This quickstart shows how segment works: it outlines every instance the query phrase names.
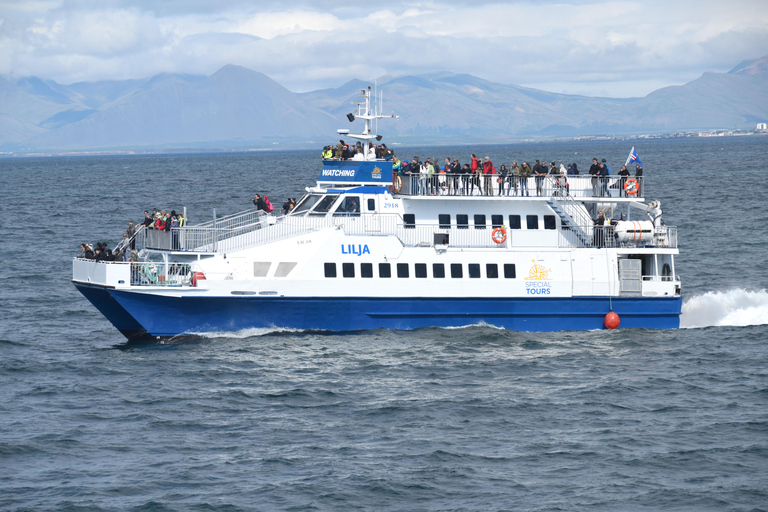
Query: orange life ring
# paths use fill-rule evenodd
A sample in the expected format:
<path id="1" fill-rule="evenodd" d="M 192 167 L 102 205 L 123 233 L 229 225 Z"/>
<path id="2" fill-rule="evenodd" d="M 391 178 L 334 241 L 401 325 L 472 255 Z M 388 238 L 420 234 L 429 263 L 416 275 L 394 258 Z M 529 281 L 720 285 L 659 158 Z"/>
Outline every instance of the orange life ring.
<path id="1" fill-rule="evenodd" d="M 402 185 L 402 181 L 400 176 L 396 174 L 393 174 L 393 181 L 392 185 L 394 193 L 398 193 L 401 191 Z"/>
<path id="2" fill-rule="evenodd" d="M 628 178 L 625 183 L 624 188 L 627 195 L 634 195 L 638 193 L 638 181 L 634 178 Z"/>
<path id="3" fill-rule="evenodd" d="M 501 244 L 505 242 L 507 238 L 507 233 L 503 227 L 498 227 L 493 230 L 492 235 L 492 240 L 498 244 Z"/>

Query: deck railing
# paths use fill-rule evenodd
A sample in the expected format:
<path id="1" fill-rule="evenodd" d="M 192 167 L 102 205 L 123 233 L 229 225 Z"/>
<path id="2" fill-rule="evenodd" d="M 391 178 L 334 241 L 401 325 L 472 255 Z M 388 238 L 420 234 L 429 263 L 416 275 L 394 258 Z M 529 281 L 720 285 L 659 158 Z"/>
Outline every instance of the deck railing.
<path id="1" fill-rule="evenodd" d="M 673 227 L 655 228 L 652 241 L 623 243 L 616 240 L 611 226 L 599 227 L 581 222 L 577 225 L 563 226 L 558 230 L 514 230 L 504 227 L 508 239 L 500 243 L 491 236 L 496 225 L 478 226 L 472 225 L 406 224 L 400 214 L 361 214 L 325 215 L 314 216 L 310 214 L 276 217 L 259 216 L 256 223 L 232 222 L 226 227 L 200 226 L 180 228 L 168 232 L 148 230 L 144 233 L 144 245 L 137 244 L 138 248 L 170 250 L 182 252 L 231 252 L 291 238 L 303 234 L 329 228 L 339 229 L 349 236 L 396 236 L 405 247 L 507 248 L 512 247 L 555 246 L 562 247 L 677 247 L 677 230 Z"/>
<path id="2" fill-rule="evenodd" d="M 499 175 L 481 176 L 462 174 L 434 175 L 430 177 L 403 174 L 399 176 L 402 186 L 399 193 L 403 195 L 434 196 L 488 196 L 503 197 L 544 196 L 548 197 L 569 196 L 577 198 L 641 198 L 643 191 L 643 178 L 612 176 L 594 178 L 588 175 L 572 175 L 568 176 L 550 175 L 539 177 L 531 176 L 526 178 L 513 176 L 503 178 Z M 625 190 L 626 182 L 631 179 L 636 181 L 630 183 Z"/>

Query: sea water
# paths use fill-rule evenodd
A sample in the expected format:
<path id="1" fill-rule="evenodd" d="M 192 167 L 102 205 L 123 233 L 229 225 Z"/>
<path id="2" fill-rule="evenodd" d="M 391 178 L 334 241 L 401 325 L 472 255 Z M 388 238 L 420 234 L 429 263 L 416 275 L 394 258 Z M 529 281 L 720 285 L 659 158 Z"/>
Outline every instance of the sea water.
<path id="1" fill-rule="evenodd" d="M 393 145 L 401 159 L 457 157 L 467 163 L 471 152 L 508 166 L 513 160 L 575 162 L 585 174 L 593 157 L 607 159 L 615 175 L 633 144 L 644 163 L 647 198 L 661 200 L 666 224 L 679 227 L 680 252 L 675 269 L 682 277 L 684 300 L 680 331 L 632 330 L 544 333 L 510 332 L 486 324 L 460 328 L 334 333 L 260 329 L 204 335 L 179 343 L 131 346 L 71 285 L 71 260 L 82 242 L 106 241 L 114 247 L 130 220 L 141 221 L 144 209 L 186 209 L 193 224 L 250 208 L 254 192 L 267 193 L 277 209 L 317 180 L 321 150 L 143 156 L 0 158 L 0 510 L 146 511 L 333 510 L 639 510 L 742 511 L 768 510 L 768 216 L 765 206 L 768 137 L 745 137 L 408 148 Z"/>

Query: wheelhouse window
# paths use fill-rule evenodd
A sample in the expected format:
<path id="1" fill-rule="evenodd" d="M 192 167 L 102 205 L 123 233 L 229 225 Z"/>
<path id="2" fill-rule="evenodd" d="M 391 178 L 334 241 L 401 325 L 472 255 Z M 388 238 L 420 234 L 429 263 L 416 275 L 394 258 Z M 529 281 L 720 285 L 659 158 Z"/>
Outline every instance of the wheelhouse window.
<path id="1" fill-rule="evenodd" d="M 345 215 L 352 216 L 359 216 L 360 212 L 360 200 L 359 196 L 345 196 L 335 211 L 333 216 L 341 216 Z"/>
<path id="2" fill-rule="evenodd" d="M 324 195 L 312 194 L 306 196 L 299 201 L 299 203 L 292 211 L 293 214 L 297 214 L 305 212 L 312 208 Z"/>
<path id="3" fill-rule="evenodd" d="M 339 196 L 337 195 L 325 195 L 312 210 L 309 215 L 323 215 L 327 214 L 331 207 Z"/>

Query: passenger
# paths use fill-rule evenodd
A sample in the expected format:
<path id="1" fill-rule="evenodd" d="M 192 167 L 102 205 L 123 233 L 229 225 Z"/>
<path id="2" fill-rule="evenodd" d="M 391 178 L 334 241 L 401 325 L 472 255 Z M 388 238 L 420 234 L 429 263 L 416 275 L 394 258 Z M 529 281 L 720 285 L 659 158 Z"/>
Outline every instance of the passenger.
<path id="1" fill-rule="evenodd" d="M 600 166 L 597 158 L 593 158 L 592 164 L 589 170 L 589 175 L 591 178 L 591 182 L 593 194 L 593 198 L 598 196 L 599 179 L 600 173 Z"/>
<path id="2" fill-rule="evenodd" d="M 322 155 L 322 159 L 326 160 L 334 158 L 333 157 L 333 147 L 331 146 L 325 146 L 323 149 Z"/>
<path id="3" fill-rule="evenodd" d="M 572 170 L 573 171 L 572 174 L 575 175 L 579 175 L 577 164 L 575 162 L 571 164 Z"/>
<path id="4" fill-rule="evenodd" d="M 258 210 L 262 211 L 266 213 L 267 211 L 267 206 L 264 200 L 261 196 L 260 194 L 255 194 L 254 198 L 252 202 L 256 208 Z"/>
<path id="5" fill-rule="evenodd" d="M 460 184 L 461 180 L 460 176 L 462 168 L 459 162 L 458 158 L 454 158 L 451 167 L 450 175 L 452 175 L 452 185 L 453 195 L 457 195 L 459 192 Z"/>
<path id="6" fill-rule="evenodd" d="M 642 197 L 643 172 L 643 168 L 638 164 L 636 164 L 635 178 L 637 179 L 638 185 L 637 197 Z"/>
<path id="7" fill-rule="evenodd" d="M 619 183 L 619 196 L 627 197 L 625 187 L 627 179 L 630 175 L 630 173 L 626 166 L 624 164 L 618 174 L 621 177 Z"/>
<path id="8" fill-rule="evenodd" d="M 344 149 L 346 145 L 345 144 L 343 140 L 340 140 L 336 147 L 334 154 L 335 158 L 340 160 L 344 158 Z"/>
<path id="9" fill-rule="evenodd" d="M 418 195 L 427 195 L 427 179 L 429 171 L 430 165 L 431 167 L 430 158 L 426 158 L 428 159 L 420 166 L 419 171 L 419 178 Z"/>
<path id="10" fill-rule="evenodd" d="M 105 250 L 104 261 L 109 262 L 113 262 L 115 261 L 115 257 L 111 250 L 112 249 L 106 248 Z"/>
<path id="11" fill-rule="evenodd" d="M 484 186 L 484 195 L 493 196 L 493 178 L 496 173 L 495 167 L 493 166 L 492 162 L 488 156 L 485 156 L 483 164 Z"/>
<path id="12" fill-rule="evenodd" d="M 131 248 L 135 248 L 135 241 L 136 229 L 132 221 L 129 221 L 128 228 L 127 226 L 126 233 L 130 241 L 130 244 Z M 126 252 L 125 250 L 122 252 Z"/>
<path id="13" fill-rule="evenodd" d="M 471 171 L 470 164 L 466 163 L 462 170 L 462 195 L 472 195 L 474 188 L 474 178 Z"/>
<path id="14" fill-rule="evenodd" d="M 179 226 L 180 224 L 178 218 L 173 211 L 169 223 L 170 227 L 172 240 L 172 250 L 179 250 Z"/>
<path id="15" fill-rule="evenodd" d="M 593 240 L 593 244 L 598 248 L 602 248 L 605 244 L 605 238 L 606 228 L 609 224 L 608 220 L 606 219 L 604 211 L 599 211 L 598 217 L 595 221 L 595 227 Z"/>
<path id="16" fill-rule="evenodd" d="M 179 221 L 179 227 L 185 227 L 186 223 L 186 219 L 183 213 L 179 213 L 178 215 Z"/>
<path id="17" fill-rule="evenodd" d="M 601 185 L 600 183 L 601 193 L 600 193 L 601 197 L 610 197 L 610 193 L 608 189 L 608 185 L 610 180 L 610 169 L 605 159 L 602 159 L 600 166 L 600 177 Z"/>
<path id="18" fill-rule="evenodd" d="M 153 219 L 149 214 L 147 210 L 145 210 L 144 213 L 144 220 L 142 221 L 142 225 L 146 228 L 144 229 L 149 229 L 152 224 L 153 220 Z"/>
<path id="19" fill-rule="evenodd" d="M 497 178 L 498 186 L 499 196 L 505 196 L 505 186 L 507 179 L 508 175 L 508 171 L 506 165 L 502 164 L 499 169 L 499 174 L 501 175 Z M 507 192 L 508 195 L 508 189 Z"/>
<path id="20" fill-rule="evenodd" d="M 375 145 L 374 145 L 369 142 L 368 145 L 367 160 L 376 160 L 377 158 L 376 148 Z"/>
<path id="21" fill-rule="evenodd" d="M 283 205 L 282 204 L 283 215 L 288 215 L 293 208 L 293 204 L 291 198 L 287 198 Z"/>
<path id="22" fill-rule="evenodd" d="M 360 211 L 360 207 L 356 197 L 351 197 L 345 211 L 348 213 L 355 214 L 359 215 Z"/>
<path id="23" fill-rule="evenodd" d="M 508 177 L 509 184 L 507 194 L 508 196 L 511 191 L 515 197 L 518 195 L 518 185 L 520 178 L 520 168 L 517 162 L 513 160 L 512 166 L 509 171 L 509 179 Z"/>
<path id="24" fill-rule="evenodd" d="M 536 192 L 537 196 L 542 196 L 543 190 L 543 185 L 544 179 L 548 171 L 545 163 L 542 163 L 538 160 L 536 160 L 533 169 L 533 173 L 535 177 Z"/>
<path id="25" fill-rule="evenodd" d="M 119 244 L 117 245 L 116 250 L 126 255 L 130 254 L 131 246 L 131 240 L 127 232 L 123 233 L 123 237 Z M 127 262 L 127 257 L 126 260 Z"/>
<path id="26" fill-rule="evenodd" d="M 529 178 L 532 174 L 531 165 L 524 161 L 520 169 L 520 195 L 523 196 L 523 193 L 527 198 L 529 195 L 529 183 L 528 185 Z"/>
<path id="27" fill-rule="evenodd" d="M 353 160 L 357 161 L 361 161 L 365 159 L 363 154 L 362 149 L 356 149 L 356 152 L 353 158 Z"/>

